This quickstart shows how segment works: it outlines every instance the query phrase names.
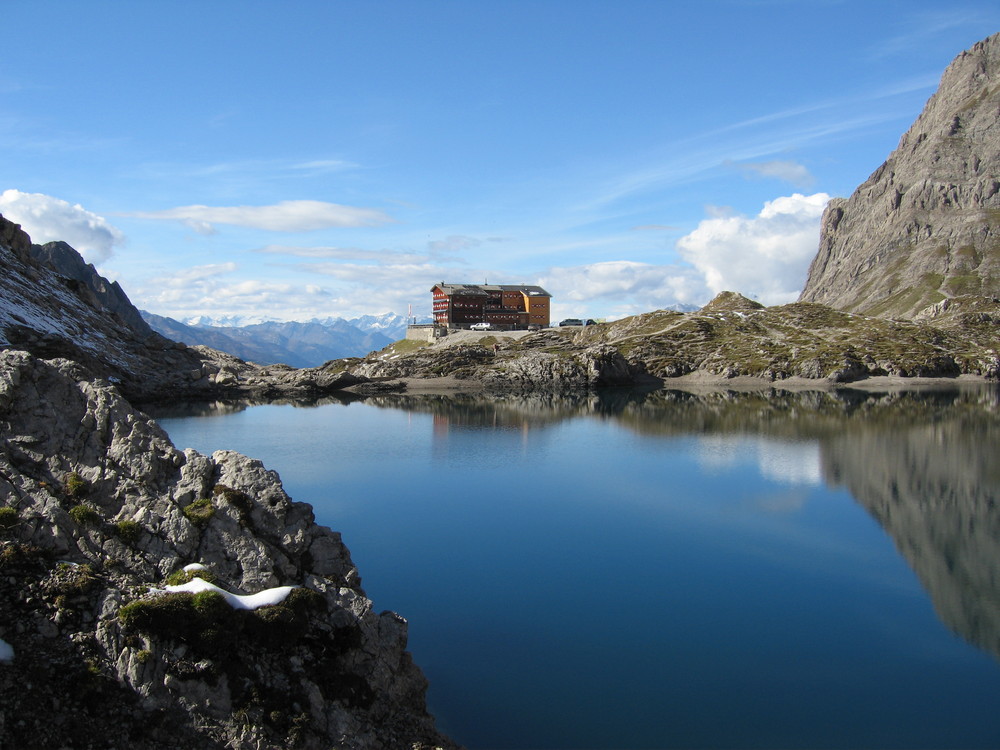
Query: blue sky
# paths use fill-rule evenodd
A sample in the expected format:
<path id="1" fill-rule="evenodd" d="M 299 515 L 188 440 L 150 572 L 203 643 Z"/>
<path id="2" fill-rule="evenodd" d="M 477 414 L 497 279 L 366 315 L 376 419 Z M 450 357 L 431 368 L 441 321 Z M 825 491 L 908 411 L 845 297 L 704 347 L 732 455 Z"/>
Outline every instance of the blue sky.
<path id="1" fill-rule="evenodd" d="M 554 296 L 554 316 L 618 317 L 679 303 L 702 304 L 724 288 L 774 304 L 795 300 L 816 249 L 820 213 L 829 196 L 847 196 L 880 165 L 918 114 L 951 59 L 1000 28 L 1000 4 L 976 0 L 949 2 L 854 0 L 703 0 L 698 2 L 550 0 L 379 2 L 92 2 L 6 2 L 0 64 L 0 213 L 24 226 L 36 242 L 65 239 L 123 287 L 138 307 L 171 317 L 257 315 L 290 320 L 387 312 L 430 314 L 430 285 L 438 281 L 543 284 Z"/>

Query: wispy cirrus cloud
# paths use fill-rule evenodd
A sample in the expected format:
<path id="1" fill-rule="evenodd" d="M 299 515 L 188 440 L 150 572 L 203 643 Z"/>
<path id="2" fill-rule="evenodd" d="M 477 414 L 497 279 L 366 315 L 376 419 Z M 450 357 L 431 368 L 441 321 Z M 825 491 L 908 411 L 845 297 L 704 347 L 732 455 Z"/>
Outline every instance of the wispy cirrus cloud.
<path id="1" fill-rule="evenodd" d="M 902 111 L 899 103 L 907 100 L 907 95 L 920 91 L 932 91 L 939 81 L 939 75 L 913 75 L 850 94 L 812 101 L 743 119 L 685 138 L 663 144 L 653 152 L 644 154 L 634 169 L 628 169 L 597 183 L 593 197 L 576 205 L 575 210 L 584 212 L 605 207 L 639 194 L 693 184 L 709 178 L 721 168 L 745 164 L 761 165 L 758 175 L 784 179 L 796 187 L 805 188 L 812 184 L 812 176 L 804 166 L 793 170 L 793 162 L 781 156 L 881 127 L 886 123 L 912 114 L 909 102 Z"/>
<path id="2" fill-rule="evenodd" d="M 429 256 L 388 250 L 369 250 L 353 247 L 303 246 L 269 245 L 253 251 L 261 254 L 279 255 L 313 259 L 348 260 L 363 260 L 374 261 L 381 264 L 390 263 L 420 263 L 427 260 Z"/>
<path id="3" fill-rule="evenodd" d="M 788 182 L 797 187 L 807 187 L 815 182 L 815 178 L 804 165 L 788 160 L 770 160 L 772 161 L 738 163 L 730 161 L 725 164 L 735 169 L 750 177 L 767 178 L 777 179 Z"/>
<path id="4" fill-rule="evenodd" d="M 938 38 L 955 29 L 980 27 L 984 20 L 984 15 L 980 12 L 954 4 L 938 11 L 923 11 L 918 13 L 900 16 L 898 33 L 881 41 L 878 45 L 871 48 L 868 53 L 869 59 L 876 61 L 925 47 L 932 40 Z"/>
<path id="5" fill-rule="evenodd" d="M 152 212 L 133 212 L 125 215 L 143 219 L 180 221 L 201 233 L 210 234 L 215 231 L 214 225 L 223 224 L 279 232 L 296 232 L 335 228 L 372 227 L 394 222 L 390 216 L 377 209 L 363 208 L 312 200 L 292 200 L 264 206 L 215 206 L 193 205 Z"/>

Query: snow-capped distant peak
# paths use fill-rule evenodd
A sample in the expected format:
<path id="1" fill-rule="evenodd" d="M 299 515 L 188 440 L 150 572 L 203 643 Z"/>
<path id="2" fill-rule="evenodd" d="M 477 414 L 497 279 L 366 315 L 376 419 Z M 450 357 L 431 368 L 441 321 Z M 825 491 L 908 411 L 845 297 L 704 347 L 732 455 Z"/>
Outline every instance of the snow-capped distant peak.
<path id="1" fill-rule="evenodd" d="M 195 327 L 217 327 L 236 328 L 270 322 L 282 322 L 273 316 L 255 315 L 239 315 L 217 316 L 200 315 L 187 318 L 181 321 L 187 325 Z"/>

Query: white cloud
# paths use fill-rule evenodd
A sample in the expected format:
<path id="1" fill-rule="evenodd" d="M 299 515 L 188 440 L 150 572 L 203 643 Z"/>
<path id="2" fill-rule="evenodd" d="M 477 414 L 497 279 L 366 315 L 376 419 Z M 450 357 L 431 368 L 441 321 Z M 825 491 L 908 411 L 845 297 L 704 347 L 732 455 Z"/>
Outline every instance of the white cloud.
<path id="1" fill-rule="evenodd" d="M 628 261 L 607 261 L 575 267 L 556 267 L 546 270 L 536 282 L 553 295 L 553 317 L 570 316 L 592 317 L 594 309 L 603 310 L 609 302 L 614 303 L 613 318 L 663 308 L 678 303 L 691 304 L 707 301 L 708 292 L 698 274 L 692 269 L 669 265 L 658 265 Z"/>
<path id="2" fill-rule="evenodd" d="M 394 262 L 411 263 L 419 263 L 427 260 L 427 256 L 387 250 L 366 250 L 354 247 L 300 246 L 268 245 L 254 251 L 262 254 L 285 255 L 304 258 L 342 260 L 372 260 L 382 263 Z"/>
<path id="3" fill-rule="evenodd" d="M 792 442 L 745 436 L 707 435 L 699 439 L 697 456 L 700 466 L 715 470 L 735 468 L 745 463 L 755 463 L 761 476 L 773 482 L 796 486 L 818 486 L 822 484 L 822 471 L 819 444 L 814 442 Z"/>
<path id="4" fill-rule="evenodd" d="M 0 213 L 10 220 L 21 225 L 37 245 L 60 240 L 72 246 L 90 263 L 99 264 L 108 260 L 113 254 L 113 248 L 124 241 L 124 235 L 102 217 L 88 211 L 78 204 L 74 205 L 54 197 L 37 193 L 26 193 L 13 189 L 9 189 L 0 194 Z"/>
<path id="5" fill-rule="evenodd" d="M 276 281 L 242 280 L 227 282 L 226 276 L 237 269 L 235 264 L 225 263 L 188 268 L 166 277 L 157 277 L 146 284 L 137 286 L 135 293 L 130 295 L 138 306 L 155 313 L 181 319 L 202 315 L 214 316 L 227 315 L 258 315 L 265 313 L 278 319 L 308 319 L 329 308 L 332 295 L 326 289 L 313 284 L 301 285 Z"/>
<path id="6" fill-rule="evenodd" d="M 740 170 L 746 175 L 778 179 L 788 182 L 798 187 L 806 187 L 814 183 L 815 179 L 805 166 L 792 161 L 782 160 L 773 160 L 762 162 L 734 163 L 730 161 L 728 164 Z"/>
<path id="7" fill-rule="evenodd" d="M 382 211 L 311 200 L 297 200 L 262 206 L 217 206 L 191 205 L 161 211 L 129 213 L 136 218 L 180 221 L 202 233 L 214 232 L 214 224 L 225 224 L 274 231 L 292 232 L 317 230 L 327 228 L 372 227 L 395 221 Z"/>
<path id="8" fill-rule="evenodd" d="M 232 262 L 217 264 L 209 264 L 183 269 L 169 276 L 158 278 L 158 283 L 170 287 L 175 287 L 185 285 L 223 275 L 231 273 L 237 270 L 237 265 Z"/>
<path id="9" fill-rule="evenodd" d="M 756 217 L 737 216 L 715 217 L 703 220 L 695 230 L 679 240 L 676 244 L 681 256 L 703 274 L 706 284 L 713 294 L 726 290 L 736 291 L 755 298 L 767 305 L 784 304 L 797 299 L 805 280 L 807 269 L 818 249 L 820 217 L 830 197 L 824 193 L 805 196 L 798 193 L 767 202 Z"/>
<path id="10" fill-rule="evenodd" d="M 463 250 L 471 249 L 481 245 L 482 241 L 473 237 L 458 235 L 452 235 L 442 240 L 435 240 L 428 243 L 430 250 L 434 253 L 452 253 Z"/>

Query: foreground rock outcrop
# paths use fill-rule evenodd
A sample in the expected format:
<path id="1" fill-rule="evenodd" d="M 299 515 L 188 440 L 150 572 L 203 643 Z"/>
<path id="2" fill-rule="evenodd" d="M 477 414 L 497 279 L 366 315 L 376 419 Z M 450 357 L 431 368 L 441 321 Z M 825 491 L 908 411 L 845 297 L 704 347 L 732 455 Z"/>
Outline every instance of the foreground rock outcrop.
<path id="1" fill-rule="evenodd" d="M 340 535 L 315 524 L 310 507 L 290 500 L 276 475 L 256 461 L 225 450 L 210 456 L 176 449 L 155 422 L 133 408 L 106 382 L 87 379 L 84 367 L 66 360 L 41 360 L 25 352 L 0 351 L 0 735 L 4 747 L 31 748 L 397 748 L 454 746 L 437 732 L 424 704 L 425 680 L 406 650 L 406 622 L 395 613 L 375 613 Z M 269 605 L 254 609 L 233 609 L 219 592 L 162 591 L 193 577 L 214 580 L 224 591 L 240 594 L 264 593 Z"/>
<path id="2" fill-rule="evenodd" d="M 960 54 L 945 72 L 935 95 L 889 157 L 849 199 L 832 199 L 824 212 L 819 250 L 799 301 L 823 303 L 842 310 L 885 316 L 911 318 L 944 300 L 956 300 L 969 308 L 979 298 L 1000 298 L 1000 32 Z"/>

